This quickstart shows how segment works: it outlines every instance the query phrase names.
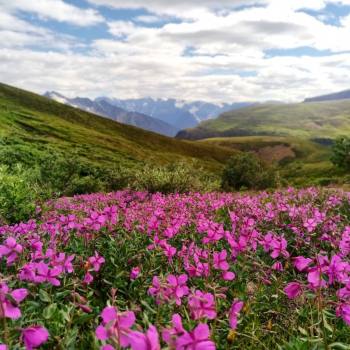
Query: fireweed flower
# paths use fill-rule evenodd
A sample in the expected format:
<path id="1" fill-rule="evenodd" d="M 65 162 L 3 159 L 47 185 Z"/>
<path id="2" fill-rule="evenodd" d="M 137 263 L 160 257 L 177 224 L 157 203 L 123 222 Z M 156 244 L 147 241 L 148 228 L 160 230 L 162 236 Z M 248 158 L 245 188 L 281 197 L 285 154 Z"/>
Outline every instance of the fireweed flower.
<path id="1" fill-rule="evenodd" d="M 3 344 L 0 344 L 0 350 L 8 350 L 8 349 L 7 345 Z"/>
<path id="2" fill-rule="evenodd" d="M 62 271 L 62 272 L 71 273 L 73 272 L 73 268 L 72 261 L 74 260 L 75 256 L 76 255 L 71 255 L 66 257 L 66 254 L 64 253 L 58 253 L 57 256 L 53 256 L 52 260 L 51 261 L 51 265 L 54 267 L 61 267 Z"/>
<path id="3" fill-rule="evenodd" d="M 167 297 L 175 300 L 175 301 L 177 305 L 181 305 L 181 298 L 189 294 L 189 290 L 186 284 L 188 277 L 186 274 L 183 274 L 177 277 L 174 275 L 170 275 L 167 277 L 168 287 L 166 290 Z"/>
<path id="4" fill-rule="evenodd" d="M 132 269 L 130 273 L 130 278 L 131 280 L 135 280 L 139 275 L 141 270 L 140 267 L 136 267 L 132 268 Z"/>
<path id="5" fill-rule="evenodd" d="M 94 279 L 92 274 L 89 272 L 87 272 L 84 277 L 83 282 L 83 283 L 88 284 L 88 285 L 92 283 Z"/>
<path id="6" fill-rule="evenodd" d="M 17 259 L 18 255 L 22 253 L 23 249 L 22 245 L 18 244 L 14 238 L 12 237 L 8 237 L 5 241 L 3 245 L 0 245 L 0 258 L 5 257 L 7 258 L 7 265 L 9 266 L 13 264 Z"/>
<path id="7" fill-rule="evenodd" d="M 128 347 L 130 344 L 130 333 L 132 332 L 131 328 L 135 322 L 135 316 L 133 312 L 129 311 L 120 313 L 115 307 L 107 307 L 102 311 L 101 316 L 103 321 L 102 324 L 97 327 L 96 331 L 96 335 L 97 339 L 102 340 L 106 340 L 110 339 L 118 344 L 122 347 Z"/>
<path id="8" fill-rule="evenodd" d="M 304 223 L 303 225 L 305 229 L 306 228 L 309 233 L 313 232 L 317 226 L 318 223 L 317 222 L 315 219 L 311 218 L 312 219 L 307 219 Z"/>
<path id="9" fill-rule="evenodd" d="M 26 350 L 31 350 L 39 347 L 43 344 L 48 341 L 49 334 L 46 328 L 41 326 L 32 326 L 22 330 L 22 339 L 26 348 Z"/>
<path id="10" fill-rule="evenodd" d="M 227 261 L 226 262 L 227 256 L 227 251 L 225 250 L 222 251 L 218 253 L 216 252 L 214 252 L 213 257 L 214 263 L 213 265 L 215 269 L 219 270 L 226 271 L 229 269 L 229 265 Z"/>
<path id="11" fill-rule="evenodd" d="M 302 287 L 300 283 L 298 282 L 291 282 L 287 284 L 287 285 L 284 289 L 285 294 L 286 294 L 289 299 L 293 299 L 299 296 L 302 292 Z"/>
<path id="12" fill-rule="evenodd" d="M 6 283 L 0 283 L 0 302 L 1 306 L 0 311 L 0 318 L 6 317 L 12 319 L 18 319 L 21 315 L 21 311 L 18 305 L 27 297 L 28 293 L 27 289 L 22 288 L 20 289 L 10 290 Z"/>
<path id="13" fill-rule="evenodd" d="M 177 305 L 181 305 L 181 299 L 189 293 L 189 290 L 186 284 L 188 277 L 185 273 L 179 276 L 172 275 L 168 275 L 165 282 L 161 282 L 158 276 L 153 276 L 152 287 L 149 288 L 148 293 L 156 298 L 156 302 L 159 304 L 165 301 L 169 301 L 174 300 Z"/>
<path id="14" fill-rule="evenodd" d="M 303 271 L 312 263 L 313 259 L 307 258 L 302 257 L 304 256 L 299 256 L 292 259 L 294 260 L 293 263 L 295 267 L 298 271 Z"/>
<path id="15" fill-rule="evenodd" d="M 233 302 L 229 312 L 229 321 L 231 329 L 236 329 L 237 327 L 238 321 L 238 317 L 240 312 L 243 307 L 244 304 L 243 301 L 241 301 L 237 299 L 235 299 L 234 302 Z"/>
<path id="16" fill-rule="evenodd" d="M 186 332 L 182 335 L 177 338 L 176 343 L 176 350 L 215 350 L 216 348 L 214 343 L 209 339 L 210 335 L 210 331 L 208 325 L 200 323 L 194 330 L 190 332 Z"/>
<path id="17" fill-rule="evenodd" d="M 341 304 L 341 305 L 337 307 L 336 313 L 337 317 L 341 317 L 348 326 L 350 326 L 350 304 Z"/>
<path id="18" fill-rule="evenodd" d="M 282 255 L 283 256 L 286 258 L 290 257 L 289 256 L 289 254 L 286 249 L 287 247 L 287 241 L 282 237 L 275 237 L 272 241 L 270 246 L 271 246 L 272 251 L 270 255 L 274 259 Z"/>
<path id="19" fill-rule="evenodd" d="M 105 263 L 105 259 L 96 252 L 95 251 L 95 255 L 89 258 L 88 257 L 88 262 L 91 264 L 95 272 L 98 272 L 103 264 Z"/>
<path id="20" fill-rule="evenodd" d="M 184 328 L 183 328 L 181 316 L 178 314 L 174 314 L 172 317 L 172 328 L 168 328 L 163 330 L 162 335 L 163 340 L 169 345 L 169 347 L 173 348 L 175 347 L 177 338 L 184 334 L 186 332 Z"/>
<path id="21" fill-rule="evenodd" d="M 130 345 L 132 350 L 160 350 L 159 336 L 158 333 L 157 329 L 152 325 L 151 325 L 145 334 L 135 331 L 130 333 L 129 337 L 130 341 Z"/>
<path id="22" fill-rule="evenodd" d="M 188 299 L 188 303 L 191 313 L 192 317 L 196 320 L 202 318 L 214 319 L 216 316 L 215 299 L 213 294 L 209 293 L 204 293 L 197 289 L 194 294 L 190 295 Z"/>

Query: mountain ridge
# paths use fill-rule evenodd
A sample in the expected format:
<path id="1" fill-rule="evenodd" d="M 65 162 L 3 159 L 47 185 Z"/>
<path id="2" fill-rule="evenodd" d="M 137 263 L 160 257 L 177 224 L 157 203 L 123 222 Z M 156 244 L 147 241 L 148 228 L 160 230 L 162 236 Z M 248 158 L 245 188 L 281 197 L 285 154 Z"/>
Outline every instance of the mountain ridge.
<path id="1" fill-rule="evenodd" d="M 0 83 L 0 141 L 15 148 L 23 148 L 29 150 L 31 154 L 54 151 L 69 153 L 73 151 L 89 162 L 110 167 L 120 166 L 133 167 L 147 163 L 160 165 L 178 161 L 197 161 L 199 166 L 214 172 L 219 170 L 233 153 L 223 148 L 197 144 L 193 142 L 178 140 L 114 121 L 107 118 L 60 103 L 37 94 Z"/>
<path id="2" fill-rule="evenodd" d="M 132 125 L 150 131 L 156 132 L 163 135 L 170 136 L 175 136 L 178 130 L 171 125 L 163 121 L 144 114 L 126 110 L 110 104 L 107 101 L 103 100 L 98 101 L 83 97 L 68 98 L 57 92 L 52 91 L 44 93 L 44 96 L 59 102 L 97 114 L 102 116 L 128 125 Z"/>
<path id="3" fill-rule="evenodd" d="M 346 90 L 345 90 L 338 92 L 322 95 L 309 98 L 304 99 L 304 103 L 316 102 L 327 101 L 333 101 L 346 99 L 350 99 L 350 89 Z"/>

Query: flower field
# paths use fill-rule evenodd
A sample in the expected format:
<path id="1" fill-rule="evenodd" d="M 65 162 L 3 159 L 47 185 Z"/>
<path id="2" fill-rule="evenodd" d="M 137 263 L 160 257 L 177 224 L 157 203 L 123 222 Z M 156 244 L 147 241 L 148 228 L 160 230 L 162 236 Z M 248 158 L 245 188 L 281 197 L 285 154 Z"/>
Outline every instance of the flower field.
<path id="1" fill-rule="evenodd" d="M 183 195 L 167 195 L 125 191 L 107 194 L 94 194 L 64 198 L 46 203 L 32 220 L 12 226 L 0 226 L 0 349 L 111 349 L 129 348 L 136 350 L 174 349 L 178 350 L 237 349 L 350 349 L 350 192 L 312 188 L 300 190 L 290 188 L 280 192 L 249 194 L 195 193 Z"/>

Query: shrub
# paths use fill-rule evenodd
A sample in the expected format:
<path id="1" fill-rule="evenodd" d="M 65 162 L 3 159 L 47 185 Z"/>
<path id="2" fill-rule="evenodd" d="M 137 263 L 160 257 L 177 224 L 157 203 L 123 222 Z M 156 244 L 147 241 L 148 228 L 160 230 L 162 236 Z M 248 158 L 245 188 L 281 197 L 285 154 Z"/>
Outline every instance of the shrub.
<path id="1" fill-rule="evenodd" d="M 277 181 L 277 177 L 273 168 L 269 166 L 252 153 L 240 153 L 230 158 L 224 170 L 222 176 L 222 188 L 226 190 L 234 189 L 239 190 L 243 188 L 252 189 L 263 189 L 275 187 Z"/>
<path id="2" fill-rule="evenodd" d="M 335 142 L 332 148 L 332 153 L 331 160 L 333 164 L 342 169 L 346 171 L 350 171 L 350 137 L 339 137 Z"/>
<path id="3" fill-rule="evenodd" d="M 7 166 L 0 166 L 0 222 L 9 223 L 23 221 L 34 215 L 36 207 L 40 202 L 40 198 L 42 198 L 43 194 L 40 190 L 36 180 L 36 170 L 27 170 L 18 164 L 11 172 Z"/>
<path id="4" fill-rule="evenodd" d="M 183 193 L 193 191 L 203 191 L 215 189 L 216 185 L 214 180 L 203 171 L 203 169 L 195 168 L 195 164 L 189 164 L 182 162 L 174 163 L 164 166 L 158 166 L 146 165 L 141 169 L 135 172 L 134 177 L 130 184 L 131 189 L 150 191 L 152 193 L 158 192 L 165 193 Z"/>

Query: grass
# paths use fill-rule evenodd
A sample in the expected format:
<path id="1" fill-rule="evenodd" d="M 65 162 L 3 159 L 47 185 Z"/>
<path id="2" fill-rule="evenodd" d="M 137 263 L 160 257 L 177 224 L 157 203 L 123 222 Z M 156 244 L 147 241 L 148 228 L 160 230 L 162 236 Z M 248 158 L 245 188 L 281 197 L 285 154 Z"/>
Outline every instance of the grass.
<path id="1" fill-rule="evenodd" d="M 251 152 L 255 153 L 269 163 L 277 163 L 281 176 L 293 184 L 302 186 L 306 184 L 311 185 L 318 184 L 326 179 L 331 179 L 336 180 L 342 178 L 344 174 L 335 168 L 330 161 L 331 151 L 330 147 L 311 140 L 299 137 L 285 136 L 242 136 L 240 137 L 218 137 L 205 139 L 197 141 L 200 144 L 212 145 L 238 151 Z"/>
<path id="2" fill-rule="evenodd" d="M 91 162 L 109 166 L 119 165 L 132 166 L 145 163 L 164 164 L 176 161 L 189 161 L 194 159 L 198 161 L 200 165 L 209 170 L 216 172 L 234 152 L 224 148 L 173 139 L 109 120 L 81 110 L 55 102 L 39 95 L 6 85 L 0 83 L 0 137 L 17 146 L 28 149 L 31 153 L 56 151 L 69 152 L 73 150 L 83 158 Z"/>
<path id="3" fill-rule="evenodd" d="M 198 127 L 186 130 L 179 134 L 179 138 L 190 139 L 200 139 L 212 137 L 229 136 L 285 136 L 300 137 L 305 139 L 317 138 L 321 137 L 332 138 L 350 132 L 350 100 L 342 100 L 340 101 L 331 101 L 314 103 L 282 104 L 278 105 L 274 104 L 264 104 L 236 110 L 222 114 L 219 118 L 203 122 Z"/>

